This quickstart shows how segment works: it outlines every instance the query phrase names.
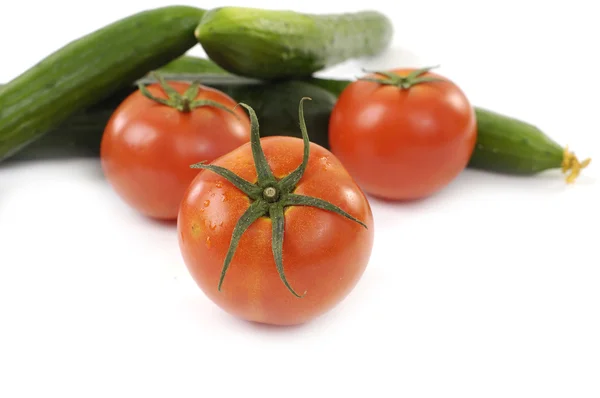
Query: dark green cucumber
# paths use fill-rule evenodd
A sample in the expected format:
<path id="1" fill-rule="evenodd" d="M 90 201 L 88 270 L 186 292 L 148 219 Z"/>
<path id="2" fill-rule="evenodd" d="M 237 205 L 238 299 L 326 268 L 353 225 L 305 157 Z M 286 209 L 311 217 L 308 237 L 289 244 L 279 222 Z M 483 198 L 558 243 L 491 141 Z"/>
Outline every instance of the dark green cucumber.
<path id="1" fill-rule="evenodd" d="M 314 85 L 322 88 L 332 93 L 338 98 L 344 90 L 352 81 L 340 79 L 327 79 L 321 78 L 311 77 L 303 80 L 308 82 Z"/>
<path id="2" fill-rule="evenodd" d="M 161 73 L 168 80 L 191 81 L 200 81 L 207 86 L 219 89 L 229 95 L 237 101 L 246 103 L 254 109 L 260 121 L 261 136 L 285 135 L 300 137 L 298 106 L 300 99 L 305 96 L 313 99 L 304 106 L 304 117 L 310 136 L 311 141 L 326 147 L 328 143 L 328 132 L 329 118 L 337 97 L 328 91 L 302 81 L 284 81 L 264 84 L 258 81 L 231 76 L 214 74 L 177 74 Z M 14 155 L 10 160 L 24 160 L 58 158 L 78 156 L 98 156 L 101 141 L 105 126 L 116 108 L 136 87 L 132 85 L 86 110 L 73 115 L 59 127 L 23 149 Z M 150 84 L 156 80 L 148 76 L 138 81 Z"/>
<path id="3" fill-rule="evenodd" d="M 345 80 L 310 78 L 285 84 L 266 84 L 259 80 L 239 77 L 222 70 L 215 69 L 207 59 L 197 62 L 195 57 L 183 56 L 170 63 L 169 69 L 159 69 L 167 78 L 188 81 L 200 80 L 203 84 L 223 90 L 238 101 L 248 103 L 255 108 L 261 119 L 261 133 L 267 135 L 284 134 L 297 135 L 297 103 L 295 97 L 307 95 L 317 100 L 305 105 L 306 118 L 312 141 L 328 148 L 327 130 L 328 126 L 327 120 L 336 99 L 351 81 Z M 561 169 L 568 174 L 568 181 L 573 181 L 590 160 L 579 162 L 573 153 L 562 147 L 535 126 L 520 120 L 475 106 L 478 129 L 477 143 L 468 167 L 495 172 L 527 175 L 550 169 Z M 96 155 L 104 127 L 115 108 L 136 87 L 132 85 L 126 89 L 82 112 L 71 117 L 62 126 L 21 152 L 20 158 L 31 158 L 76 151 Z M 151 82 L 152 78 L 146 78 L 141 81 Z M 325 95 L 323 90 L 328 91 L 332 96 Z M 305 83 L 317 87 L 311 89 Z"/>
<path id="4" fill-rule="evenodd" d="M 207 11 L 195 32 L 196 37 L 210 59 L 224 69 L 237 75 L 268 80 L 307 77 L 320 70 L 354 58 L 368 57 L 380 54 L 390 45 L 393 33 L 392 22 L 384 15 L 375 11 L 368 11 L 334 14 L 308 14 L 285 10 L 271 10 L 231 6 L 217 8 Z"/>
<path id="5" fill-rule="evenodd" d="M 98 157 L 101 139 L 106 125 L 113 112 L 124 99 L 136 89 L 132 86 L 122 89 L 100 102 L 82 111 L 76 112 L 60 125 L 22 148 L 10 157 L 3 160 L 0 164 L 15 161 L 81 157 Z"/>
<path id="6" fill-rule="evenodd" d="M 205 58 L 201 58 L 187 55 L 184 55 L 163 66 L 159 69 L 160 72 L 169 73 L 198 73 L 225 74 L 229 73 L 210 60 Z"/>
<path id="7" fill-rule="evenodd" d="M 99 152 L 99 146 L 104 129 L 113 112 L 123 100 L 138 88 L 133 84 L 128 84 L 108 97 L 85 109 L 71 115 L 60 125 L 19 149 L 11 156 L 9 160 L 25 160 L 58 158 L 78 156 L 97 156 Z M 218 86 L 223 86 L 230 80 L 223 75 L 232 76 L 209 60 L 187 55 L 182 55 L 156 70 L 158 73 L 171 74 L 190 73 L 189 80 L 200 76 L 209 82 L 214 81 Z M 235 77 L 235 82 L 245 82 L 250 80 Z M 150 78 L 143 78 L 138 81 L 154 81 Z M 1 92 L 5 85 L 0 85 Z"/>
<path id="8" fill-rule="evenodd" d="M 517 119 L 511 118 L 486 109 L 475 109 L 476 114 L 478 133 L 478 138 L 475 151 L 468 165 L 473 168 L 490 169 L 501 172 L 520 174 L 531 174 L 554 168 L 561 167 L 564 153 L 564 148 L 546 135 L 541 130 L 535 126 Z"/>
<path id="9" fill-rule="evenodd" d="M 573 182 L 577 177 L 582 169 L 590 163 L 590 158 L 580 162 L 573 153 L 566 148 L 561 146 L 537 127 L 524 121 L 479 107 L 475 107 L 478 134 L 476 146 L 468 164 L 467 168 L 507 174 L 532 175 L 549 169 L 561 169 L 567 176 L 567 182 Z M 330 79 L 308 78 L 310 83 L 325 89 L 338 97 L 351 81 Z"/>
<path id="10" fill-rule="evenodd" d="M 304 103 L 304 118 L 311 141 L 324 147 L 328 147 L 328 135 L 330 115 L 338 98 L 328 91 L 305 82 L 289 80 L 287 81 L 258 84 L 230 85 L 220 88 L 237 101 L 250 105 L 256 113 L 260 124 L 261 136 L 273 136 L 282 135 L 302 138 L 301 131 L 299 125 L 298 105 L 302 97 L 311 97 L 311 101 Z"/>
<path id="11" fill-rule="evenodd" d="M 0 160 L 9 157 L 47 132 L 65 122 L 70 116 L 95 104 L 153 70 L 166 64 L 185 53 L 197 43 L 193 32 L 204 14 L 204 10 L 185 6 L 169 6 L 141 12 L 115 22 L 76 40 L 59 49 L 8 83 L 0 92 Z"/>
<path id="12" fill-rule="evenodd" d="M 567 175 L 567 181 L 572 183 L 582 169 L 590 163 L 589 159 L 581 162 L 566 148 L 560 145 L 536 126 L 521 120 L 494 112 L 486 109 L 475 107 L 478 134 L 476 146 L 468 164 L 468 168 L 511 174 L 530 175 L 553 169 L 562 169 Z"/>

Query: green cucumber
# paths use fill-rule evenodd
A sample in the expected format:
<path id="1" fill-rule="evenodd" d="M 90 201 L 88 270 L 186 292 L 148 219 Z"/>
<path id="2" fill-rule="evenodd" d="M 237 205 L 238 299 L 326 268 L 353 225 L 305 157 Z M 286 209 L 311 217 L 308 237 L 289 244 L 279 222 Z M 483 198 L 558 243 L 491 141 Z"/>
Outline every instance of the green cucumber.
<path id="1" fill-rule="evenodd" d="M 203 9 L 185 6 L 169 6 L 141 12 L 115 22 L 78 39 L 59 49 L 8 83 L 0 92 L 0 161 L 11 156 L 52 129 L 67 121 L 70 116 L 95 104 L 153 70 L 166 64 L 185 53 L 197 43 L 193 33 L 204 13 Z"/>
<path id="2" fill-rule="evenodd" d="M 232 81 L 236 83 L 240 81 L 262 83 L 258 79 L 236 75 L 227 71 L 216 64 L 212 60 L 189 55 L 183 55 L 160 68 L 157 72 L 172 74 L 177 74 L 187 79 L 185 80 L 193 79 L 195 74 L 202 75 L 202 79 L 213 80 L 211 75 L 226 75 L 232 77 Z M 312 77 L 293 79 L 307 82 L 326 90 L 338 97 L 341 93 L 352 81 L 342 79 L 320 78 Z M 219 77 L 215 81 L 220 84 L 225 81 Z"/>
<path id="3" fill-rule="evenodd" d="M 337 100 L 336 96 L 324 89 L 302 81 L 290 80 L 286 81 L 257 84 L 229 85 L 220 88 L 237 101 L 250 105 L 255 111 L 260 122 L 260 129 L 262 137 L 282 135 L 302 138 L 301 131 L 299 125 L 298 105 L 302 97 L 310 97 L 311 101 L 304 104 L 304 118 L 311 141 L 324 147 L 328 147 L 328 135 L 330 115 Z"/>
<path id="4" fill-rule="evenodd" d="M 10 157 L 0 160 L 0 164 L 14 162 L 14 161 L 68 158 L 77 157 L 98 157 L 101 139 L 106 125 L 113 112 L 124 99 L 136 89 L 132 86 L 120 90 L 102 101 L 84 110 L 75 113 L 57 127 L 21 148 Z"/>
<path id="5" fill-rule="evenodd" d="M 318 71 L 354 58 L 369 57 L 382 53 L 391 43 L 393 32 L 393 25 L 385 15 L 375 11 L 367 11 L 333 14 L 308 14 L 285 10 L 271 10 L 230 6 L 212 9 L 207 11 L 195 32 L 196 37 L 210 59 L 222 68 L 237 75 L 267 80 L 307 77 Z"/>
<path id="6" fill-rule="evenodd" d="M 538 128 L 524 121 L 479 107 L 474 106 L 476 116 L 478 133 L 476 146 L 468 164 L 468 168 L 515 175 L 533 175 L 543 171 L 554 169 L 561 169 L 566 175 L 566 181 L 571 184 L 577 177 L 582 169 L 588 166 L 591 160 L 587 159 L 580 162 L 574 154 L 565 147 L 561 146 Z M 337 96 L 352 82 L 345 80 L 309 78 L 310 83 L 325 89 Z"/>
<path id="7" fill-rule="evenodd" d="M 327 79 L 312 77 L 303 80 L 314 85 L 325 89 L 333 94 L 338 98 L 344 90 L 352 81 L 339 79 Z"/>
<path id="8" fill-rule="evenodd" d="M 567 148 L 560 145 L 537 127 L 524 121 L 482 108 L 475 107 L 478 134 L 476 146 L 468 164 L 469 168 L 509 174 L 524 175 L 531 175 L 553 169 L 562 169 L 563 173 L 567 173 L 567 182 L 571 183 L 576 179 L 582 169 L 590 163 L 590 158 L 581 162 Z"/>
<path id="9" fill-rule="evenodd" d="M 169 79 L 189 81 L 200 80 L 203 84 L 223 90 L 239 102 L 248 102 L 261 116 L 261 131 L 266 135 L 284 134 L 297 135 L 297 103 L 294 97 L 307 96 L 318 99 L 305 107 L 306 118 L 312 141 L 328 148 L 326 119 L 339 95 L 352 81 L 337 79 L 309 78 L 284 84 L 266 84 L 258 80 L 239 77 L 222 70 L 215 69 L 210 61 L 185 55 L 169 63 L 169 68 L 159 69 Z M 549 169 L 562 169 L 567 175 L 567 181 L 571 183 L 590 162 L 589 158 L 581 162 L 568 149 L 561 146 L 536 127 L 526 122 L 475 106 L 478 129 L 477 143 L 467 168 L 500 173 L 530 175 Z M 76 151 L 96 156 L 104 127 L 113 111 L 126 96 L 136 88 L 132 85 L 126 89 L 84 111 L 72 116 L 59 128 L 24 150 L 18 156 L 24 159 Z M 310 90 L 306 83 L 317 87 Z M 151 82 L 150 77 L 141 80 Z M 325 95 L 324 90 L 333 96 Z"/>
<path id="10" fill-rule="evenodd" d="M 261 136 L 285 135 L 301 137 L 298 115 L 298 104 L 301 98 L 306 96 L 313 100 L 305 105 L 304 117 L 311 141 L 326 147 L 328 143 L 328 133 L 329 117 L 337 99 L 335 95 L 326 90 L 303 81 L 287 81 L 267 83 L 231 76 L 212 74 L 176 74 L 162 73 L 166 80 L 193 81 L 201 81 L 204 85 L 221 90 L 239 102 L 243 102 L 251 106 L 259 117 L 261 128 Z M 105 127 L 113 112 L 124 99 L 137 88 L 133 84 L 128 88 L 122 90 L 103 101 L 83 111 L 74 114 L 59 127 L 22 149 L 9 160 L 24 160 L 88 156 L 95 157 L 99 155 L 100 144 Z M 148 76 L 138 81 L 145 83 L 156 82 L 152 77 Z"/>
<path id="11" fill-rule="evenodd" d="M 201 58 L 187 55 L 184 55 L 176 59 L 161 67 L 158 71 L 165 73 L 194 73 L 227 74 L 229 73 L 210 60 L 205 58 Z"/>
<path id="12" fill-rule="evenodd" d="M 567 147 L 562 147 L 537 127 L 524 121 L 480 107 L 474 106 L 477 124 L 477 142 L 469 162 L 467 168 L 514 175 L 533 175 L 550 169 L 561 169 L 566 176 L 566 182 L 573 183 L 582 170 L 592 161 L 588 158 L 580 162 L 573 152 L 569 151 Z M 338 97 L 352 81 L 345 80 L 308 78 L 310 83 L 325 89 Z"/>

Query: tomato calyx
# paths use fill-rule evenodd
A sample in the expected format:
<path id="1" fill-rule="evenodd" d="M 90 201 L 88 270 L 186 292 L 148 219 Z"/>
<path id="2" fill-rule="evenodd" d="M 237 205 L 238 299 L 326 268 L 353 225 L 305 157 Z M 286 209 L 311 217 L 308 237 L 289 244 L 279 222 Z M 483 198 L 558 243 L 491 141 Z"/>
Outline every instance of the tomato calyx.
<path id="1" fill-rule="evenodd" d="M 431 67 L 426 67 L 414 70 L 405 76 L 400 75 L 396 73 L 384 71 L 372 71 L 364 70 L 365 73 L 369 73 L 381 75 L 384 77 L 382 78 L 377 78 L 367 77 L 359 78 L 358 80 L 374 82 L 384 85 L 389 85 L 397 87 L 401 89 L 408 89 L 415 85 L 430 82 L 439 82 L 444 81 L 443 79 L 429 76 L 422 76 L 438 66 L 433 66 Z"/>
<path id="2" fill-rule="evenodd" d="M 218 102 L 210 100 L 195 100 L 200 90 L 200 82 L 195 82 L 191 84 L 183 94 L 181 94 L 170 85 L 167 82 L 162 75 L 155 72 L 151 75 L 157 82 L 168 98 L 166 99 L 158 97 L 152 94 L 142 82 L 138 82 L 138 87 L 141 93 L 146 97 L 160 104 L 174 108 L 184 113 L 188 113 L 199 107 L 206 106 L 210 106 L 218 108 L 228 112 L 236 116 L 232 109 L 229 108 Z"/>
<path id="3" fill-rule="evenodd" d="M 303 101 L 312 99 L 304 96 L 300 101 L 299 110 L 300 127 L 304 146 L 303 157 L 301 164 L 289 174 L 281 179 L 277 179 L 270 168 L 260 142 L 259 125 L 255 112 L 248 104 L 240 103 L 249 112 L 251 123 L 251 139 L 250 143 L 255 167 L 257 172 L 257 183 L 252 183 L 240 177 L 226 168 L 201 162 L 194 164 L 189 167 L 212 171 L 226 179 L 251 199 L 251 205 L 238 220 L 234 228 L 228 251 L 225 258 L 218 286 L 220 292 L 227 271 L 243 234 L 255 221 L 262 217 L 269 217 L 272 223 L 272 251 L 279 276 L 286 287 L 295 297 L 302 298 L 306 292 L 300 295 L 292 288 L 285 275 L 283 264 L 283 243 L 285 227 L 284 208 L 291 206 L 310 206 L 335 213 L 357 223 L 367 229 L 366 224 L 329 202 L 319 198 L 294 193 L 295 188 L 302 177 L 307 167 L 309 158 L 310 143 L 304 118 Z"/>

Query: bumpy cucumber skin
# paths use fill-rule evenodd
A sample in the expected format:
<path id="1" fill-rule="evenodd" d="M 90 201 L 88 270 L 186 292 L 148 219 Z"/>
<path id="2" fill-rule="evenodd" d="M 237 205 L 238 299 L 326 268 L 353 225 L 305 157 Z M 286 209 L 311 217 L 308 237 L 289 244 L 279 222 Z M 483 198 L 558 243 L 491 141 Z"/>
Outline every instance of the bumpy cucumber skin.
<path id="1" fill-rule="evenodd" d="M 384 15 L 375 11 L 365 11 L 350 13 L 316 15 L 284 10 L 269 10 L 241 7 L 221 7 L 207 11 L 195 32 L 196 37 L 209 57 L 222 68 L 237 75 L 267 80 L 307 77 L 320 70 L 354 58 L 374 56 L 384 51 L 391 43 L 393 28 L 391 21 Z"/>
<path id="2" fill-rule="evenodd" d="M 138 13 L 108 25 L 70 43 L 50 55 L 8 83 L 0 92 L 0 160 L 10 157 L 22 148 L 64 122 L 74 113 L 87 108 L 146 74 L 150 70 L 160 67 L 183 54 L 197 43 L 193 33 L 204 13 L 202 9 L 185 6 L 169 6 Z"/>
<path id="3" fill-rule="evenodd" d="M 468 164 L 468 168 L 511 174 L 529 175 L 538 173 L 547 170 L 561 168 L 564 154 L 564 148 L 550 138 L 537 127 L 515 118 L 510 117 L 485 109 L 475 107 L 478 135 L 476 146 Z"/>

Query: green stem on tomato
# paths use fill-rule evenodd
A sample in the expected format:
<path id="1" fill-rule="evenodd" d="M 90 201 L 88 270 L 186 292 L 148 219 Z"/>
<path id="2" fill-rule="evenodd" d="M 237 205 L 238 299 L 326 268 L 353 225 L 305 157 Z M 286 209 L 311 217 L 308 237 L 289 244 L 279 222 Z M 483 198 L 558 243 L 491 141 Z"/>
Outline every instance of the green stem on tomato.
<path id="1" fill-rule="evenodd" d="M 237 116 L 233 110 L 215 101 L 203 99 L 204 100 L 195 100 L 200 90 L 200 82 L 194 81 L 183 94 L 181 94 L 171 86 L 161 74 L 154 72 L 151 75 L 157 82 L 167 97 L 166 99 L 158 97 L 152 94 L 142 82 L 138 82 L 137 85 L 141 93 L 146 97 L 160 104 L 174 108 L 184 113 L 188 113 L 197 108 L 204 106 L 209 106 L 221 109 Z"/>
<path id="2" fill-rule="evenodd" d="M 385 85 L 389 85 L 397 87 L 401 89 L 408 89 L 415 85 L 430 82 L 438 82 L 445 81 L 442 79 L 423 75 L 427 73 L 432 69 L 436 68 L 438 66 L 433 66 L 414 70 L 406 76 L 403 76 L 393 72 L 383 71 L 372 71 L 364 70 L 365 73 L 377 74 L 383 76 L 383 78 L 367 77 L 359 78 L 359 80 L 365 81 L 369 81 Z"/>
<path id="3" fill-rule="evenodd" d="M 303 297 L 305 293 L 300 296 L 292 287 L 285 276 L 283 261 L 283 244 L 285 228 L 284 209 L 289 206 L 309 206 L 335 213 L 361 225 L 367 229 L 366 224 L 329 202 L 319 198 L 292 193 L 301 179 L 307 167 L 310 153 L 310 143 L 304 118 L 303 103 L 309 97 L 304 97 L 300 100 L 299 111 L 300 126 L 304 148 L 302 163 L 289 174 L 281 179 L 277 179 L 269 166 L 260 142 L 259 124 L 254 110 L 249 106 L 243 103 L 238 104 L 247 109 L 251 122 L 251 139 L 250 143 L 255 167 L 257 174 L 257 182 L 253 184 L 225 168 L 200 162 L 189 167 L 208 170 L 225 178 L 251 199 L 251 204 L 235 225 L 229 247 L 224 262 L 218 286 L 220 291 L 228 269 L 234 256 L 240 240 L 245 231 L 257 220 L 262 217 L 269 217 L 272 222 L 272 251 L 279 277 L 289 291 L 295 296 L 299 298 Z"/>

